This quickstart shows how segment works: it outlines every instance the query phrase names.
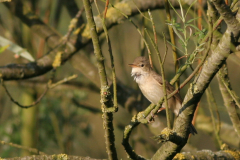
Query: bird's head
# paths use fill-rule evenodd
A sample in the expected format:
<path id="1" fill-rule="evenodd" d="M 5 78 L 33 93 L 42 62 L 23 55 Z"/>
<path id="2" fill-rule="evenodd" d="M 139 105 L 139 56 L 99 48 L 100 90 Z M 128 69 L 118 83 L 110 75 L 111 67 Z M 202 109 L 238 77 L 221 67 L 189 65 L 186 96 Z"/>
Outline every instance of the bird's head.
<path id="1" fill-rule="evenodd" d="M 149 60 L 145 57 L 137 57 L 132 64 L 130 64 L 128 65 L 132 67 L 132 71 L 131 75 L 133 76 L 136 81 L 138 80 L 136 79 L 140 79 L 143 75 L 144 76 L 148 75 L 151 69 L 151 66 Z"/>

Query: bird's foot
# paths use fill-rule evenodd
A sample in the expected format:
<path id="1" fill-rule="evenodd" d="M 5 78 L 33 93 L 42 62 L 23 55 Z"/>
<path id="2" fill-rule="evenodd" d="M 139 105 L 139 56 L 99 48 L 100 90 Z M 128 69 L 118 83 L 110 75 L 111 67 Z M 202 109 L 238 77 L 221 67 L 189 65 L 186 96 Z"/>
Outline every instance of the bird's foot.
<path id="1" fill-rule="evenodd" d="M 155 116 L 156 115 L 152 114 L 151 115 L 148 119 L 148 123 L 151 123 L 155 121 Z"/>
<path id="2" fill-rule="evenodd" d="M 156 114 L 155 116 L 152 110 L 151 113 L 148 119 L 148 123 L 154 122 L 155 120 L 155 118 Z"/>

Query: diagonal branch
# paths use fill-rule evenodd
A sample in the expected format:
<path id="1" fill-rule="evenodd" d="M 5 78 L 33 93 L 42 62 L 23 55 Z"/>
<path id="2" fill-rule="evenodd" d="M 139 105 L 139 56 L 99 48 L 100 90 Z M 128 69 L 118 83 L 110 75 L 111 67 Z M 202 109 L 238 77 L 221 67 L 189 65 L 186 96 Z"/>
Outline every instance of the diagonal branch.
<path id="1" fill-rule="evenodd" d="M 0 74 L 3 80 L 14 80 L 25 79 L 34 77 L 42 75 L 48 72 L 52 69 L 52 65 L 55 55 L 57 48 L 61 46 L 59 42 L 62 38 L 60 34 L 55 30 L 46 24 L 38 18 L 38 16 L 31 12 L 23 12 L 23 4 L 19 1 L 12 2 L 4 3 L 14 14 L 16 16 L 32 30 L 32 32 L 38 34 L 41 38 L 45 39 L 48 46 L 53 49 L 47 54 L 35 62 L 31 63 L 23 64 L 12 64 L 5 66 L 0 66 Z M 131 0 L 127 0 L 122 2 L 117 3 L 116 6 L 122 6 L 121 10 L 122 9 L 126 9 L 129 16 L 135 15 L 139 13 L 137 9 L 138 7 L 141 11 L 145 11 L 148 9 L 157 9 L 161 8 L 165 7 L 161 0 L 153 1 L 154 0 L 149 1 L 141 0 L 135 0 L 136 6 Z M 81 41 L 76 48 L 73 43 L 67 43 L 67 49 L 65 53 L 62 57 L 62 64 L 70 58 L 90 42 L 89 28 L 86 26 L 81 36 L 83 37 Z M 108 29 L 115 25 L 122 23 L 123 16 L 116 13 L 106 18 L 110 20 L 105 22 Z M 96 20 L 97 26 L 98 34 L 102 33 L 103 29 L 101 19 L 96 16 L 94 18 L 95 22 Z M 89 60 L 85 57 L 81 57 L 81 62 L 89 62 Z M 173 6 L 177 7 L 177 3 L 173 1 Z M 96 78 L 93 77 L 91 80 L 96 83 Z M 85 73 L 82 68 L 83 75 L 88 75 L 88 73 Z M 113 8 L 108 9 L 113 11 Z M 96 73 L 92 75 L 96 75 Z"/>
<path id="2" fill-rule="evenodd" d="M 225 64 L 221 69 L 217 75 L 217 77 L 219 85 L 220 90 L 224 101 L 224 105 L 225 105 L 232 123 L 235 130 L 238 135 L 239 138 L 240 136 L 240 118 L 238 113 L 239 109 L 236 102 L 231 95 L 231 93 L 234 91 L 231 88 L 231 83 L 230 85 L 228 74 L 227 65 Z M 230 92 L 229 92 L 227 88 L 231 89 L 230 90 Z M 228 85 L 224 85 L 225 82 Z"/>
<path id="3" fill-rule="evenodd" d="M 214 152 L 210 150 L 204 150 L 193 152 L 185 152 L 177 154 L 174 158 L 174 160 L 189 159 L 238 159 L 240 158 L 240 154 L 239 151 L 236 151 L 228 149 L 225 149 L 220 151 Z"/>
<path id="4" fill-rule="evenodd" d="M 202 70 L 198 77 L 196 77 L 194 81 L 190 86 L 186 95 L 179 115 L 174 125 L 174 130 L 177 134 L 179 136 L 184 140 L 181 144 L 176 144 L 171 142 L 167 142 L 163 144 L 159 150 L 157 151 L 153 157 L 153 160 L 157 159 L 161 156 L 162 159 L 172 159 L 182 148 L 187 142 L 189 131 L 188 126 L 191 122 L 197 105 L 201 98 L 204 92 L 213 78 L 224 63 L 230 54 L 230 46 L 231 42 L 235 42 L 231 37 L 239 37 L 239 31 L 235 30 L 235 27 L 228 27 L 222 38 L 218 44 L 218 45 L 214 50 L 212 54 L 208 59 L 203 66 Z M 225 5 L 221 5 L 220 9 L 216 6 L 217 9 L 220 14 L 226 14 L 226 10 L 221 10 L 227 6 Z M 234 21 L 235 24 L 230 25 L 239 25 L 238 21 Z"/>

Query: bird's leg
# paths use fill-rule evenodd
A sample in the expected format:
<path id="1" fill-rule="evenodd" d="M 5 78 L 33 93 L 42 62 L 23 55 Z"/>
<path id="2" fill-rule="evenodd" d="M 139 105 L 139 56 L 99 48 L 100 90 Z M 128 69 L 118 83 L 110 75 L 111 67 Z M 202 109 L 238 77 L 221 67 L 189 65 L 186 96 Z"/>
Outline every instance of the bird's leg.
<path id="1" fill-rule="evenodd" d="M 151 112 L 151 116 L 148 120 L 149 124 L 151 122 L 154 122 L 154 114 L 152 110 Z M 158 113 L 165 109 L 166 108 L 162 107 L 156 112 Z"/>

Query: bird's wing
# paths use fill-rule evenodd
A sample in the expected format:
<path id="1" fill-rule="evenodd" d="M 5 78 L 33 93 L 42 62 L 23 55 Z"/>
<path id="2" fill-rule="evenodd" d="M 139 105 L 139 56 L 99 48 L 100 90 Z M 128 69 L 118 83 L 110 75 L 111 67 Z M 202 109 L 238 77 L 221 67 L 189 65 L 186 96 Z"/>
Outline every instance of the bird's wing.
<path id="1" fill-rule="evenodd" d="M 154 71 L 151 71 L 154 73 L 152 74 L 154 79 L 162 86 L 163 84 L 162 77 Z M 167 94 L 171 94 L 175 89 L 168 81 L 165 81 L 166 83 Z M 182 103 L 182 100 L 179 93 L 176 93 L 174 96 L 176 99 L 177 100 L 181 103 Z"/>

